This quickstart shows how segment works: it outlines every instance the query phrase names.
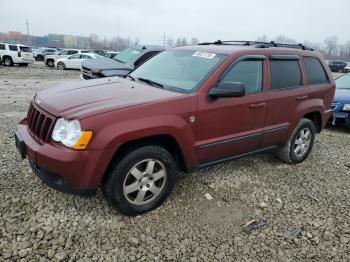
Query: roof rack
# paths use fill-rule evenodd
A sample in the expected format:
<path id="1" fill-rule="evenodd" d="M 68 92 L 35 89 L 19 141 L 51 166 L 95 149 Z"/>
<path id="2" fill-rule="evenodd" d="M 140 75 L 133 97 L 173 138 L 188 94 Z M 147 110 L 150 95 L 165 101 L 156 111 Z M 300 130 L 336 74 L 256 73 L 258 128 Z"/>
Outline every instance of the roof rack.
<path id="1" fill-rule="evenodd" d="M 273 41 L 268 42 L 254 41 L 245 41 L 247 40 L 241 41 L 226 41 L 218 40 L 214 42 L 205 42 L 197 44 L 199 45 L 230 45 L 249 46 L 253 46 L 257 48 L 264 48 L 277 47 L 281 47 L 299 49 L 305 50 L 314 51 L 314 49 L 308 47 L 300 43 L 301 44 L 291 44 L 277 43 Z"/>

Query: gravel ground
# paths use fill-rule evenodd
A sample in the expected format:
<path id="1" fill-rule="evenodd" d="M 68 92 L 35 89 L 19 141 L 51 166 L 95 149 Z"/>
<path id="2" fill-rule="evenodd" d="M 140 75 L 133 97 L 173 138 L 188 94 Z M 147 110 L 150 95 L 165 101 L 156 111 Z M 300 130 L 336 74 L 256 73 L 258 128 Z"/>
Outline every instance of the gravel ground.
<path id="1" fill-rule="evenodd" d="M 72 196 L 55 191 L 42 184 L 31 171 L 26 161 L 21 161 L 15 149 L 13 138 L 13 132 L 18 121 L 25 115 L 29 102 L 36 91 L 58 82 L 78 79 L 79 71 L 59 71 L 46 68 L 41 64 L 37 63 L 26 68 L 18 67 L 7 68 L 0 66 L 0 246 L 0 260 L 45 261 L 166 261 L 301 261 L 350 261 L 350 130 L 338 128 L 326 129 L 316 139 L 314 151 L 306 162 L 295 166 L 282 163 L 269 153 L 248 157 L 195 172 L 189 175 L 181 175 L 173 193 L 163 206 L 147 214 L 132 218 L 122 216 L 108 206 L 101 193 L 91 198 Z M 242 232 L 243 224 L 254 218 L 265 218 L 269 224 L 248 234 Z M 207 193 L 212 197 L 211 201 L 206 197 Z M 296 237 L 291 234 L 300 232 Z"/>

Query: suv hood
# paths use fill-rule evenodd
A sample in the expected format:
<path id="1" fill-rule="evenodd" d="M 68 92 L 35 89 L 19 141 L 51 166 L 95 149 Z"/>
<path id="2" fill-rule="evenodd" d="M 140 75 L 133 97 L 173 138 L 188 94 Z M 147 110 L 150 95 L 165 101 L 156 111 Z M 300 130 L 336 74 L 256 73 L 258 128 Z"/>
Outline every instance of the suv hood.
<path id="1" fill-rule="evenodd" d="M 82 119 L 94 115 L 110 111 L 162 100 L 184 95 L 182 94 L 162 89 L 117 77 L 111 78 L 102 78 L 94 80 L 66 82 L 38 92 L 35 98 L 35 103 L 41 108 L 51 114 L 58 117 L 60 116 L 69 119 Z"/>
<path id="2" fill-rule="evenodd" d="M 336 89 L 334 99 L 334 101 L 348 101 L 346 100 L 350 101 L 350 89 Z"/>

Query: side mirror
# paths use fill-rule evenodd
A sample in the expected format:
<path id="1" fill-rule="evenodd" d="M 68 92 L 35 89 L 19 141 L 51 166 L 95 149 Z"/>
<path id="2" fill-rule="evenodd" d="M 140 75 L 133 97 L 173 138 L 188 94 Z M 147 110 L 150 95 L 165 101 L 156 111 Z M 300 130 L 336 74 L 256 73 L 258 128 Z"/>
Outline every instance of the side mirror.
<path id="1" fill-rule="evenodd" d="M 213 99 L 220 98 L 240 97 L 244 96 L 245 94 L 245 88 L 244 83 L 238 82 L 234 82 L 224 81 L 215 86 L 209 91 L 208 96 Z"/>

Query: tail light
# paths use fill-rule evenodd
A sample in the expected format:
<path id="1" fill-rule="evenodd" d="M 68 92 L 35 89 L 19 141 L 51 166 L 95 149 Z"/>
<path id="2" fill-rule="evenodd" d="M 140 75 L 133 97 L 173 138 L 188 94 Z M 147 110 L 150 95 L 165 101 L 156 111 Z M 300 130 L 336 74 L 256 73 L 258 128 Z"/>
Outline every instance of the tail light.
<path id="1" fill-rule="evenodd" d="M 21 53 L 22 52 L 18 51 L 18 57 L 21 57 Z"/>

